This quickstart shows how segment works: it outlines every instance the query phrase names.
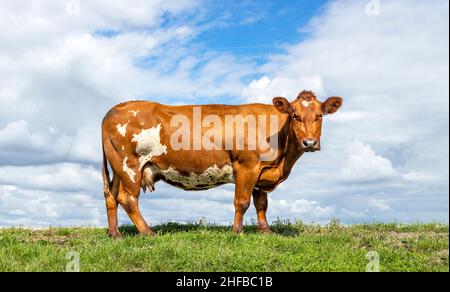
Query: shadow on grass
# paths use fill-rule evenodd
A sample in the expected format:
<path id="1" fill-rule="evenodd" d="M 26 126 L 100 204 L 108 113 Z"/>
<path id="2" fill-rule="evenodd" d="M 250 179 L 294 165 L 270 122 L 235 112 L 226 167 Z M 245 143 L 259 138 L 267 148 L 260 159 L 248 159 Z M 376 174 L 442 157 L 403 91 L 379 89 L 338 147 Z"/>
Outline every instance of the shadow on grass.
<path id="1" fill-rule="evenodd" d="M 157 225 L 152 227 L 152 230 L 158 234 L 177 233 L 188 232 L 209 231 L 213 232 L 222 233 L 232 232 L 231 226 L 227 226 L 208 224 L 207 225 L 199 223 L 187 224 L 173 223 L 169 222 L 164 224 Z M 300 235 L 302 230 L 302 223 L 295 223 L 295 224 L 283 222 L 274 222 L 271 226 L 272 233 L 279 235 L 293 237 Z M 138 231 L 134 226 L 130 225 L 124 225 L 119 228 L 120 232 L 125 236 L 135 236 L 139 235 Z M 260 234 L 256 225 L 248 225 L 244 227 L 244 234 Z"/>

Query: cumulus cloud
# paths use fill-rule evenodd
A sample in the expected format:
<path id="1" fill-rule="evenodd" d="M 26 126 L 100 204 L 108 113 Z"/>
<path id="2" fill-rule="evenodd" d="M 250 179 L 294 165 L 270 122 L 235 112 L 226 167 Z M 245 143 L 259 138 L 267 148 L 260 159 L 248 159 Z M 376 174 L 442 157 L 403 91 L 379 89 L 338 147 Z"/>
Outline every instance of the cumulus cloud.
<path id="1" fill-rule="evenodd" d="M 303 220 L 312 221 L 320 223 L 324 223 L 330 220 L 335 215 L 335 211 L 333 207 L 329 206 L 320 206 L 320 203 L 316 201 L 312 201 L 301 199 L 290 201 L 284 199 L 278 200 L 270 197 L 269 204 L 274 209 L 270 211 L 271 217 L 278 215 L 278 217 L 283 218 L 287 215 L 290 218 L 303 218 Z"/>
<path id="2" fill-rule="evenodd" d="M 3 2 L 0 14 L 0 26 L 17 28 L 13 30 L 3 30 L 0 36 L 0 40 L 9 46 L 22 49 L 39 44 L 47 44 L 53 42 L 61 36 L 81 32 L 103 30 L 122 32 L 152 27 L 158 27 L 161 22 L 161 17 L 164 13 L 175 15 L 193 8 L 198 5 L 198 1 L 189 1 L 185 0 L 175 1 L 149 0 L 151 1 L 133 0 L 128 2 L 96 0 L 90 1 L 71 0 L 63 1 L 41 0 L 31 4 L 24 0 L 10 2 Z"/>
<path id="3" fill-rule="evenodd" d="M 0 202 L 1 206 L 0 221 L 0 226 L 25 226 L 38 227 L 49 226 L 102 225 L 104 203 L 101 189 L 102 181 L 100 172 L 94 167 L 80 164 L 66 163 L 31 166 L 0 166 Z"/>
<path id="4" fill-rule="evenodd" d="M 341 174 L 342 180 L 348 182 L 373 182 L 394 179 L 398 174 L 389 160 L 376 154 L 374 150 L 370 146 L 357 141 L 348 147 L 349 157 L 345 167 L 342 169 Z"/>
<path id="5" fill-rule="evenodd" d="M 276 77 L 272 79 L 266 76 L 264 76 L 257 80 L 252 81 L 243 91 L 243 95 L 249 102 L 272 103 L 272 98 L 280 96 L 293 98 L 298 94 L 298 88 L 306 88 L 313 90 L 319 94 L 324 94 L 323 82 L 322 78 L 316 74 L 311 76 L 302 76 L 297 78 L 281 77 Z"/>
<path id="6" fill-rule="evenodd" d="M 37 189 L 57 191 L 83 191 L 92 190 L 96 192 L 100 191 L 94 186 L 98 186 L 102 184 L 102 178 L 100 173 L 95 167 L 77 164 L 64 163 L 64 164 L 29 166 L 6 166 L 0 167 L 0 184 L 7 185 L 11 185 L 29 189 Z"/>
<path id="7" fill-rule="evenodd" d="M 20 147 L 24 151 L 32 149 L 37 149 L 42 148 L 46 143 L 43 137 L 31 132 L 26 121 L 21 120 L 7 124 L 3 129 L 0 129 L 0 146 L 5 149 L 12 148 Z"/>
<path id="8" fill-rule="evenodd" d="M 87 193 L 77 192 L 44 191 L 35 189 L 31 190 L 24 189 L 15 186 L 0 185 L 0 202 L 2 210 L 0 217 L 1 226 L 28 226 L 33 227 L 56 226 L 63 226 L 90 225 L 95 226 L 102 225 L 103 214 L 100 207 L 104 207 L 104 202 Z"/>
<path id="9" fill-rule="evenodd" d="M 33 130 L 28 121 L 22 120 L 13 122 L 9 123 L 2 129 L 0 129 L 0 146 L 3 151 L 0 153 L 0 157 L 2 164 L 9 165 L 21 165 L 51 163 L 63 161 L 70 162 L 82 162 L 91 163 L 95 162 L 99 163 L 102 157 L 97 154 L 102 152 L 99 143 L 99 130 L 92 125 L 80 125 L 80 128 L 74 133 L 67 132 L 58 127 L 56 129 L 52 126 Z"/>

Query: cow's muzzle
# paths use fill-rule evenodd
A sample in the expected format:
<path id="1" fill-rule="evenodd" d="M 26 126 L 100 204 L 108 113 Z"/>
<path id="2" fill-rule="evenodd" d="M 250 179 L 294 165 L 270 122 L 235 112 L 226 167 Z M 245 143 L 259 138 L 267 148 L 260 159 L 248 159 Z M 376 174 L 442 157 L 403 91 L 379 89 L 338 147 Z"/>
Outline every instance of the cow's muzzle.
<path id="1" fill-rule="evenodd" d="M 314 152 L 320 150 L 320 144 L 318 140 L 312 139 L 303 139 L 301 145 L 302 150 L 305 152 Z"/>

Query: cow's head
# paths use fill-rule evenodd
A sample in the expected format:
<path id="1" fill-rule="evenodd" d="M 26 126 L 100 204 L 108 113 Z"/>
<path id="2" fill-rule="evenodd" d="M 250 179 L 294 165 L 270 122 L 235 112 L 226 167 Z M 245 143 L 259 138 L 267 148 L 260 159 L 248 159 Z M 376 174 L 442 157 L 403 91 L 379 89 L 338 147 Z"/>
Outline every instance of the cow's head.
<path id="1" fill-rule="evenodd" d="M 273 103 L 280 112 L 290 115 L 290 122 L 291 132 L 298 147 L 305 152 L 314 152 L 320 150 L 320 140 L 322 129 L 322 124 L 323 116 L 335 113 L 341 107 L 343 100 L 339 97 L 330 97 L 323 103 L 318 100 L 312 91 L 304 91 L 299 94 L 296 100 L 290 103 L 285 97 L 277 97 L 273 99 Z"/>

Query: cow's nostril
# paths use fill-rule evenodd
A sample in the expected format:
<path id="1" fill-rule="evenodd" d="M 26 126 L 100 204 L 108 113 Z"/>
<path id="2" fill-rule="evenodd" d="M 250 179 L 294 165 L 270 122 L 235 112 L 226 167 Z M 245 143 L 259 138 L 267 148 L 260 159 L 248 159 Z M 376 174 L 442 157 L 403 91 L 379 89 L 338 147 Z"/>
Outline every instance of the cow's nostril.
<path id="1" fill-rule="evenodd" d="M 310 139 L 308 140 L 303 140 L 303 144 L 304 148 L 311 149 L 311 148 L 315 148 L 317 146 L 318 142 L 319 141 Z"/>

